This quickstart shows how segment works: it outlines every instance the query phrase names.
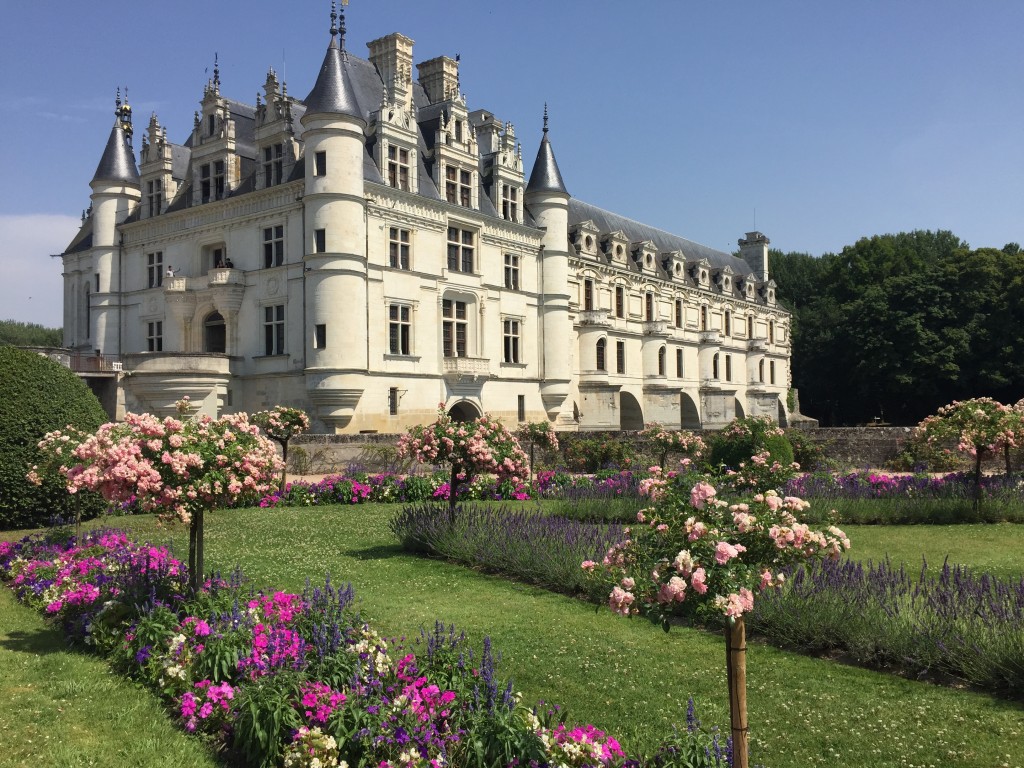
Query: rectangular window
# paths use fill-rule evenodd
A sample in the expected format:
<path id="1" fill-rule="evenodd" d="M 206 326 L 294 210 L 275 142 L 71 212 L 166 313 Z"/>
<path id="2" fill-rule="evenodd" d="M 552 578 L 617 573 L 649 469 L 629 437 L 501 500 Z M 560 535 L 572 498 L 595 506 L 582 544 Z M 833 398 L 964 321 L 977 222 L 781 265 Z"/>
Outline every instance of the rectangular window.
<path id="1" fill-rule="evenodd" d="M 284 305 L 265 306 L 264 328 L 265 332 L 265 355 L 281 355 L 285 353 L 284 347 L 285 337 L 285 309 Z"/>
<path id="2" fill-rule="evenodd" d="M 410 230 L 395 227 L 389 227 L 389 263 L 392 268 L 406 270 L 410 268 Z"/>
<path id="3" fill-rule="evenodd" d="M 520 321 L 512 319 L 505 319 L 503 322 L 503 362 L 508 363 L 520 363 Z"/>
<path id="4" fill-rule="evenodd" d="M 409 150 L 391 145 L 388 148 L 388 182 L 391 187 L 406 191 L 410 191 Z"/>
<path id="5" fill-rule="evenodd" d="M 724 314 L 723 327 L 723 332 L 726 337 L 731 337 L 732 333 L 731 326 L 731 311 L 726 310 Z"/>
<path id="6" fill-rule="evenodd" d="M 162 352 L 162 321 L 156 321 L 147 323 L 147 347 L 150 352 Z"/>
<path id="7" fill-rule="evenodd" d="M 520 422 L 526 422 L 526 414 L 525 395 L 518 395 L 517 402 L 517 420 Z"/>
<path id="8" fill-rule="evenodd" d="M 161 179 L 156 179 L 147 182 L 147 194 L 148 216 L 153 217 L 158 215 L 162 212 L 163 190 L 163 183 Z"/>
<path id="9" fill-rule="evenodd" d="M 725 355 L 725 379 L 727 382 L 732 380 L 732 372 L 731 355 Z"/>
<path id="10" fill-rule="evenodd" d="M 467 306 L 466 302 L 446 299 L 442 303 L 442 313 L 443 317 L 442 336 L 443 356 L 448 357 L 467 357 Z"/>
<path id="11" fill-rule="evenodd" d="M 264 267 L 269 268 L 283 265 L 284 259 L 284 242 L 283 225 L 278 225 L 271 227 L 263 228 Z"/>
<path id="12" fill-rule="evenodd" d="M 390 304 L 388 309 L 389 325 L 389 354 L 407 356 L 411 354 L 411 306 L 399 304 Z"/>
<path id="13" fill-rule="evenodd" d="M 594 309 L 594 284 L 592 279 L 584 279 L 584 311 L 590 311 Z"/>
<path id="14" fill-rule="evenodd" d="M 325 253 L 327 249 L 326 242 L 326 229 L 316 229 L 314 232 L 314 253 Z"/>
<path id="15" fill-rule="evenodd" d="M 625 341 L 616 341 L 616 369 L 618 374 L 624 374 L 626 370 L 625 349 Z"/>
<path id="16" fill-rule="evenodd" d="M 455 227 L 448 227 L 447 234 L 448 241 L 447 268 L 451 271 L 458 271 L 468 273 L 474 273 L 474 233 L 467 230 L 461 230 Z"/>
<path id="17" fill-rule="evenodd" d="M 518 222 L 518 188 L 510 185 L 502 184 L 502 218 L 514 222 Z"/>
<path id="18" fill-rule="evenodd" d="M 445 190 L 447 202 L 471 208 L 471 191 L 472 175 L 470 171 L 462 170 L 454 166 L 446 166 L 446 183 Z"/>
<path id="19" fill-rule="evenodd" d="M 163 274 L 164 274 L 162 252 L 156 252 L 147 254 L 147 264 L 148 288 L 156 288 L 162 286 Z"/>
<path id="20" fill-rule="evenodd" d="M 622 286 L 616 286 L 615 291 L 615 316 L 619 318 L 625 318 L 625 288 Z"/>
<path id="21" fill-rule="evenodd" d="M 683 378 L 683 349 L 676 349 L 676 378 Z"/>
<path id="22" fill-rule="evenodd" d="M 520 277 L 520 260 L 519 256 L 511 254 L 505 254 L 504 259 L 504 278 L 505 288 L 511 290 L 518 290 L 520 286 L 519 275 Z"/>
<path id="23" fill-rule="evenodd" d="M 217 248 L 213 248 L 210 252 L 211 259 L 210 264 L 211 267 L 217 269 L 225 268 L 224 249 L 219 247 Z"/>
<path id="24" fill-rule="evenodd" d="M 327 347 L 327 335 L 326 324 L 316 324 L 314 328 L 314 337 L 313 344 L 315 349 L 322 349 Z"/>
<path id="25" fill-rule="evenodd" d="M 219 200 L 225 197 L 225 161 L 217 161 L 213 164 L 214 184 L 214 199 Z"/>
<path id="26" fill-rule="evenodd" d="M 388 393 L 388 402 L 389 414 L 393 416 L 398 415 L 399 401 L 399 391 L 397 387 L 390 387 Z"/>
<path id="27" fill-rule="evenodd" d="M 680 300 L 675 300 L 675 325 L 678 329 L 683 327 L 683 302 Z"/>
<path id="28" fill-rule="evenodd" d="M 770 360 L 769 367 L 770 383 L 774 385 L 776 383 L 775 370 L 775 362 Z"/>
<path id="29" fill-rule="evenodd" d="M 264 186 L 268 187 L 281 184 L 283 180 L 283 143 L 278 143 L 263 148 L 263 164 Z"/>
<path id="30" fill-rule="evenodd" d="M 210 164 L 205 164 L 200 167 L 200 189 L 201 193 L 200 197 L 202 203 L 208 203 L 211 199 L 211 168 Z"/>
<path id="31" fill-rule="evenodd" d="M 327 155 L 326 151 L 317 151 L 314 155 L 314 176 L 325 176 L 327 172 Z"/>
<path id="32" fill-rule="evenodd" d="M 645 317 L 646 321 L 650 322 L 654 321 L 654 298 L 652 293 L 649 292 L 645 294 Z"/>

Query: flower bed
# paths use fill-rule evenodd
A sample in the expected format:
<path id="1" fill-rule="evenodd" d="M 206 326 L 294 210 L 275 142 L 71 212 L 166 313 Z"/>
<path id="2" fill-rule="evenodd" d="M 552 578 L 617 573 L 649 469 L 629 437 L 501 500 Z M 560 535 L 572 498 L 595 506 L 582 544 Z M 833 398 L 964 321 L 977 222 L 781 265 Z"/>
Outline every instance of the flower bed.
<path id="1" fill-rule="evenodd" d="M 559 708 L 524 707 L 510 682 L 497 677 L 497 656 L 486 637 L 479 652 L 460 633 L 439 623 L 409 647 L 381 637 L 354 612 L 352 589 L 326 585 L 297 594 L 256 590 L 240 573 L 208 581 L 194 597 L 187 597 L 185 568 L 166 549 L 133 543 L 120 531 L 103 531 L 76 538 L 31 536 L 16 543 L 0 543 L 0 573 L 22 600 L 62 622 L 75 638 L 110 658 L 116 667 L 157 690 L 186 730 L 204 733 L 254 766 L 481 766 L 727 765 L 728 755 L 712 732 L 700 730 L 695 722 L 650 755 L 628 759 L 615 739 L 591 725 L 569 726 Z"/>

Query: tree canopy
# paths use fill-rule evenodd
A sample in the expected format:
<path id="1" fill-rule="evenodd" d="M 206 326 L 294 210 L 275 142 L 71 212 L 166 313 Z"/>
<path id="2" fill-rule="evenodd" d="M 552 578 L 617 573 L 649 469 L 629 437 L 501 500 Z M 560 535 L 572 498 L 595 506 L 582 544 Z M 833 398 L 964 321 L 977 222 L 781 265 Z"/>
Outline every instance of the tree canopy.
<path id="1" fill-rule="evenodd" d="M 1016 243 L 974 250 L 949 231 L 917 231 L 864 238 L 836 253 L 820 256 L 772 251 L 771 262 L 780 302 L 793 312 L 793 382 L 800 390 L 803 409 L 826 425 L 846 425 L 871 422 L 875 418 L 900 425 L 914 424 L 949 401 L 986 396 L 1012 403 L 1024 396 L 1024 359 L 1013 351 L 1024 349 L 1024 254 Z"/>

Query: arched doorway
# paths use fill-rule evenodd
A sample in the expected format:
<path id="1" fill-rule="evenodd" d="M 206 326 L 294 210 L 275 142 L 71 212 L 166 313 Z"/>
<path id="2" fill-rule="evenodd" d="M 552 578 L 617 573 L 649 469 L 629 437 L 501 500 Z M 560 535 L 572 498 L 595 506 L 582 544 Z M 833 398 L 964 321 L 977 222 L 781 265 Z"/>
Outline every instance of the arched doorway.
<path id="1" fill-rule="evenodd" d="M 681 395 L 681 429 L 701 429 L 701 424 L 700 413 L 692 398 L 684 392 Z"/>
<path id="2" fill-rule="evenodd" d="M 207 316 L 203 323 L 204 337 L 204 351 L 208 353 L 226 353 L 226 325 L 223 317 L 219 312 L 215 311 Z"/>
<path id="3" fill-rule="evenodd" d="M 458 422 L 468 422 L 480 417 L 482 412 L 473 404 L 467 401 L 460 401 L 451 407 L 448 412 L 453 421 Z"/>
<path id="4" fill-rule="evenodd" d="M 785 407 L 781 399 L 778 399 L 778 420 L 779 426 L 784 428 L 789 426 L 788 419 L 786 412 Z"/>
<path id="5" fill-rule="evenodd" d="M 745 412 L 741 400 L 738 398 L 734 398 L 735 418 L 741 419 L 745 417 Z"/>
<path id="6" fill-rule="evenodd" d="M 638 431 L 644 429 L 644 423 L 642 410 L 638 402 L 634 396 L 623 390 L 620 394 L 620 429 Z"/>

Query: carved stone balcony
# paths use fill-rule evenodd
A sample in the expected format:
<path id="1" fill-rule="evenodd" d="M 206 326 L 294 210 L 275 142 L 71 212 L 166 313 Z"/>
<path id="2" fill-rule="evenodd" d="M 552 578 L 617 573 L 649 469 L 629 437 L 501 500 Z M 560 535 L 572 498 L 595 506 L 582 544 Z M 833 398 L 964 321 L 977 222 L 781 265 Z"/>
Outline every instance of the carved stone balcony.
<path id="1" fill-rule="evenodd" d="M 644 336 L 667 338 L 670 334 L 670 328 L 668 322 L 663 320 L 649 321 L 643 323 L 642 327 Z"/>
<path id="2" fill-rule="evenodd" d="M 475 379 L 490 376 L 490 361 L 486 358 L 456 357 L 443 357 L 442 362 L 442 374 L 445 379 L 458 381 L 468 377 Z"/>
<path id="3" fill-rule="evenodd" d="M 720 333 L 716 330 L 706 330 L 698 332 L 698 340 L 700 345 L 720 345 L 721 341 Z"/>
<path id="4" fill-rule="evenodd" d="M 767 349 L 767 339 L 763 338 L 752 338 L 748 340 L 747 348 L 749 352 L 765 353 Z"/>
<path id="5" fill-rule="evenodd" d="M 609 310 L 605 309 L 597 309 L 595 310 L 584 310 L 579 313 L 579 322 L 581 326 L 602 327 L 609 327 Z"/>

